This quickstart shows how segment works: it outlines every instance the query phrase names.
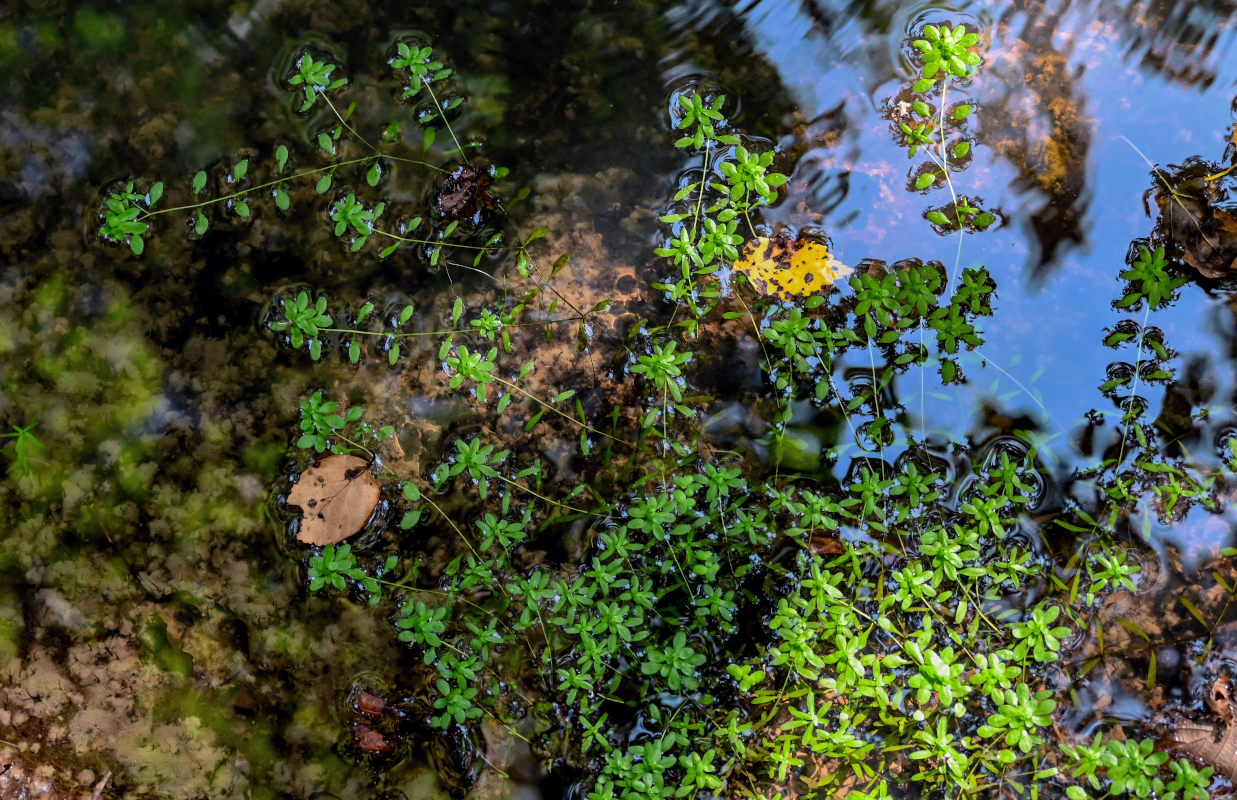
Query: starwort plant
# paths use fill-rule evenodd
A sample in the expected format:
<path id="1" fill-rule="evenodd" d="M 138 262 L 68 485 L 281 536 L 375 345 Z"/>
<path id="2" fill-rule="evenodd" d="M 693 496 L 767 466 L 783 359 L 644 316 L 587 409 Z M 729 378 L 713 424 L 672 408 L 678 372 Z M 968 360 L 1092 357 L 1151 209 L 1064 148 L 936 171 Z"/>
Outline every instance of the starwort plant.
<path id="1" fill-rule="evenodd" d="M 1020 641 L 1014 652 L 1025 658 L 1026 652 L 1032 654 L 1036 661 L 1047 662 L 1055 661 L 1058 657 L 1061 646 L 1061 639 L 1069 635 L 1070 629 L 1066 626 L 1054 624 L 1060 616 L 1061 610 L 1060 605 L 1052 605 L 1046 609 L 1038 606 L 1031 610 L 1031 618 L 1017 623 L 1013 626 L 1013 635 Z"/>
<path id="2" fill-rule="evenodd" d="M 1168 764 L 1174 778 L 1167 784 L 1166 788 L 1169 793 L 1179 793 L 1180 800 L 1208 800 L 1209 794 L 1207 790 L 1211 783 L 1215 771 L 1214 767 L 1199 768 L 1186 759 L 1179 759 Z"/>
<path id="3" fill-rule="evenodd" d="M 1036 747 L 1044 743 L 1044 739 L 1038 735 L 1038 730 L 1052 724 L 1052 713 L 1056 707 L 1051 690 L 1043 690 L 1033 693 L 1026 683 L 1019 683 L 1016 688 L 1006 689 L 997 712 L 989 717 L 986 724 L 978 728 L 977 733 L 984 738 L 1002 738 L 1006 748 L 1016 748 L 1027 755 Z M 1002 751 L 1001 760 L 1012 763 L 1016 757 L 1013 752 Z"/>
<path id="4" fill-rule="evenodd" d="M 376 575 L 359 566 L 349 543 L 340 545 L 326 545 L 321 552 L 310 557 L 308 574 L 310 591 L 315 592 L 328 586 L 337 591 L 346 590 L 350 582 L 358 585 L 368 593 L 368 604 L 377 605 L 382 599 L 382 585 L 398 586 L 381 579 L 381 575 L 394 569 L 398 560 L 396 556 L 389 556 L 378 570 Z"/>
<path id="5" fill-rule="evenodd" d="M 285 167 L 296 157 L 285 144 L 277 145 L 263 181 L 248 158 L 241 159 L 216 181 L 226 190 L 215 197 L 208 190 L 210 175 L 200 169 L 189 182 L 192 201 L 166 208 L 156 208 L 165 184 L 156 181 L 144 195 L 134 189 L 134 181 L 106 195 L 98 235 L 106 241 L 127 242 L 135 254 L 141 255 L 155 219 L 170 212 L 188 212 L 190 229 L 200 237 L 211 228 L 210 210 L 242 220 L 253 220 L 254 203 L 269 198 L 280 212 L 291 213 L 292 203 L 291 185 L 307 179 L 319 196 L 330 192 L 338 176 L 348 176 L 355 171 L 369 188 L 379 188 L 391 162 L 411 165 L 442 175 L 452 174 L 452 170 L 401 153 L 386 128 L 377 140 L 388 149 L 378 149 L 353 124 L 354 104 L 337 107 L 329 95 L 347 86 L 348 78 L 338 77 L 338 66 L 304 51 L 296 55 L 288 85 L 301 94 L 300 112 L 309 112 L 322 99 L 335 119 L 335 125 L 317 134 L 312 158 L 324 163 L 288 175 Z M 503 232 L 490 232 L 485 243 L 466 241 L 456 219 L 427 231 L 421 225 L 427 214 L 408 214 L 389 224 L 378 225 L 387 202 L 370 202 L 357 192 L 334 198 L 329 213 L 337 237 L 345 240 L 351 252 L 361 252 L 375 235 L 384 244 L 377 257 L 388 258 L 406 245 L 435 267 L 456 253 L 468 253 L 475 268 L 486 255 L 509 252 L 515 255 L 524 275 L 536 272 L 536 264 L 526 251 L 534 236 L 511 247 L 502 246 Z M 423 129 L 422 150 L 427 156 L 434 155 L 434 124 L 440 124 L 452 137 L 455 153 L 467 163 L 468 158 L 446 114 L 463 103 L 463 96 L 438 97 L 434 85 L 440 92 L 452 73 L 434 58 L 430 48 L 399 41 L 390 64 L 397 74 L 408 79 L 405 97 L 427 94 L 434 110 L 417 112 Z M 492 164 L 473 168 L 486 185 L 508 174 L 506 169 Z M 344 157 L 348 150 L 362 148 L 360 155 Z"/>
<path id="6" fill-rule="evenodd" d="M 395 623 L 400 641 L 424 648 L 423 658 L 426 664 L 434 663 L 438 655 L 438 648 L 445 646 L 439 635 L 445 633 L 450 607 L 445 605 L 430 607 L 419 599 L 414 601 L 406 601 L 400 608 L 399 616 Z"/>
<path id="7" fill-rule="evenodd" d="M 1127 564 L 1128 552 L 1122 548 L 1114 551 L 1104 549 L 1096 553 L 1094 559 L 1086 560 L 1086 568 L 1090 581 L 1086 595 L 1086 604 L 1094 604 L 1096 596 L 1110 589 L 1122 588 L 1135 593 L 1137 589 L 1132 577 L 1142 570 L 1138 564 Z"/>
<path id="8" fill-rule="evenodd" d="M 395 429 L 390 425 L 375 427 L 363 419 L 364 407 L 354 405 L 341 414 L 339 404 L 333 401 L 324 401 L 321 392 L 316 392 L 301 403 L 300 437 L 296 440 L 296 447 L 303 449 L 312 449 L 318 453 L 329 451 L 336 454 L 345 454 L 363 450 L 364 446 L 360 442 L 374 443 L 391 439 Z"/>
<path id="9" fill-rule="evenodd" d="M 348 193 L 345 197 L 337 201 L 331 210 L 330 216 L 335 223 L 334 233 L 336 237 L 343 237 L 350 227 L 356 235 L 350 249 L 355 252 L 363 247 L 373 230 L 373 224 L 382 214 L 386 205 L 380 201 L 373 209 L 367 209 L 355 199 L 354 194 Z"/>
<path id="10" fill-rule="evenodd" d="M 316 361 L 321 355 L 321 344 L 318 338 L 321 329 L 330 326 L 333 320 L 326 312 L 328 302 L 326 298 L 321 296 L 311 304 L 308 292 L 302 291 L 294 298 L 284 298 L 283 303 L 284 319 L 273 321 L 270 325 L 271 329 L 277 332 L 287 332 L 292 348 L 300 348 L 304 342 L 309 341 L 311 357 Z"/>
<path id="11" fill-rule="evenodd" d="M 149 215 L 163 195 L 164 187 L 162 182 L 155 182 L 145 194 L 134 192 L 134 181 L 128 181 L 123 189 L 114 191 L 105 198 L 105 207 L 102 213 L 103 222 L 98 231 L 99 236 L 108 241 L 119 242 L 127 242 L 134 255 L 142 255 L 145 245 L 142 236 L 149 230 L 149 225 L 142 218 Z"/>
<path id="12" fill-rule="evenodd" d="M 1120 309 L 1132 308 L 1144 298 L 1150 308 L 1154 309 L 1171 300 L 1176 290 L 1188 282 L 1184 275 L 1169 275 L 1164 245 L 1157 246 L 1154 251 L 1144 245 L 1140 245 L 1136 257 L 1128 269 L 1121 273 L 1121 278 L 1128 282 L 1128 292 L 1115 304 Z"/>
<path id="13" fill-rule="evenodd" d="M 303 113 L 312 108 L 319 97 L 329 91 L 343 87 L 348 83 L 346 78 L 330 78 L 336 67 L 324 60 L 316 61 L 310 53 L 305 53 L 298 60 L 296 64 L 297 73 L 288 80 L 291 85 L 301 87 L 304 97 L 304 101 L 298 110 Z"/>
<path id="14" fill-rule="evenodd" d="M 1159 766 L 1168 760 L 1169 754 L 1154 750 L 1154 741 L 1150 739 L 1140 741 L 1112 739 L 1108 743 L 1102 760 L 1107 769 L 1107 777 L 1111 785 L 1110 791 L 1115 794 L 1126 794 L 1140 798 L 1150 798 L 1164 790 L 1164 783 L 1158 776 Z"/>
<path id="15" fill-rule="evenodd" d="M 919 77 L 910 88 L 910 103 L 904 100 L 892 107 L 896 131 L 900 136 L 910 159 L 922 151 L 931 163 L 912 173 L 914 190 L 925 191 L 937 186 L 947 186 L 951 197 L 950 205 L 926 211 L 925 218 L 942 230 L 987 229 L 997 221 L 997 217 L 974 204 L 971 199 L 957 194 L 953 179 L 959 164 L 971 156 L 971 141 L 960 135 L 950 139 L 951 133 L 962 130 L 976 107 L 970 102 L 960 102 L 949 108 L 949 91 L 951 82 L 972 77 L 982 62 L 976 50 L 980 36 L 962 25 L 955 26 L 926 24 L 911 44 L 919 62 Z"/>
<path id="16" fill-rule="evenodd" d="M 967 78 L 980 63 L 980 57 L 971 49 L 978 44 L 979 34 L 967 31 L 964 26 L 955 26 L 926 24 L 923 28 L 922 37 L 913 41 L 913 47 L 922 54 L 922 80 L 943 81 L 949 76 Z M 922 91 L 925 87 L 918 83 L 915 91 Z"/>
<path id="17" fill-rule="evenodd" d="M 423 85 L 446 79 L 452 71 L 445 68 L 442 62 L 433 59 L 432 49 L 428 46 L 419 46 L 400 41 L 397 45 L 397 56 L 390 61 L 391 66 L 398 70 L 406 70 L 409 77 L 409 83 L 402 94 L 405 99 L 416 96 Z"/>
<path id="18" fill-rule="evenodd" d="M 680 631 L 674 637 L 672 642 L 664 648 L 648 649 L 646 661 L 641 665 L 641 672 L 646 675 L 656 675 L 665 679 L 670 690 L 677 692 L 681 690 L 692 691 L 698 687 L 699 681 L 695 676 L 695 670 L 705 663 L 707 657 L 687 644 L 686 632 Z"/>

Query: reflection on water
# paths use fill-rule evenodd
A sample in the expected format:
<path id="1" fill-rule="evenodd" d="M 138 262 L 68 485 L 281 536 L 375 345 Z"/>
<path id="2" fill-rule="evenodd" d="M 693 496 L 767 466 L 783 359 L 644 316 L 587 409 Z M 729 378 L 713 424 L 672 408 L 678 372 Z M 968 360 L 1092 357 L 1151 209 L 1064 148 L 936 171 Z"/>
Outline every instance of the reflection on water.
<path id="1" fill-rule="evenodd" d="M 1153 324 L 1177 371 L 1166 389 L 1143 371 L 1141 353 L 1105 346 L 1104 339 L 1153 322 L 1113 308 L 1131 245 L 1153 235 L 1148 163 L 1223 162 L 1233 119 L 1237 9 L 1232 3 L 633 2 L 629 8 L 536 2 L 400 9 L 277 1 L 179 8 L 32 3 L 0 17 L 0 428 L 39 420 L 54 467 L 33 484 L 0 488 L 0 505 L 13 524 L 0 536 L 0 738 L 63 755 L 91 784 L 111 764 L 129 770 L 123 786 L 173 795 L 302 797 L 327 786 L 341 797 L 400 791 L 413 800 L 436 791 L 426 766 L 442 765 L 442 742 L 382 773 L 347 747 L 347 698 L 377 659 L 397 660 L 385 619 L 304 597 L 299 569 L 280 549 L 277 512 L 264 510 L 289 468 L 285 460 L 295 398 L 320 386 L 355 386 L 344 364 L 328 365 L 311 380 L 256 324 L 271 297 L 293 283 L 361 292 L 375 284 L 437 300 L 456 291 L 454 279 L 367 264 L 361 272 L 319 230 L 305 232 L 273 216 L 188 244 L 163 230 L 164 246 L 137 262 L 93 237 L 93 210 L 103 186 L 131 175 L 187 177 L 203 164 L 215 169 L 244 148 L 313 137 L 315 121 L 296 118 L 276 83 L 287 54 L 304 42 L 330 43 L 381 125 L 391 97 L 372 75 L 395 34 L 416 31 L 452 53 L 471 88 L 471 120 L 493 153 L 560 194 L 539 208 L 621 266 L 580 281 L 638 296 L 631 315 L 665 312 L 630 279 L 658 234 L 654 213 L 684 165 L 673 163 L 663 127 L 667 99 L 687 86 L 718 87 L 737 127 L 774 143 L 791 179 L 778 205 L 763 214 L 773 231 L 820 232 L 846 264 L 934 261 L 955 272 L 984 264 L 999 284 L 995 317 L 984 320 L 985 345 L 962 363 L 970 382 L 953 391 L 915 372 L 899 375 L 887 393 L 932 448 L 913 455 L 949 473 L 961 496 L 1004 453 L 1026 455 L 1017 431 L 1038 442 L 1035 511 L 1058 509 L 1085 493 L 1077 469 L 1121 450 L 1118 414 L 1138 401 L 1178 454 L 1214 468 L 1237 424 L 1234 307 L 1217 284 L 1189 283 Z M 910 81 L 909 37 L 925 20 L 967 25 L 983 32 L 984 69 L 955 89 L 977 107 L 968 131 L 974 145 L 954 179 L 965 194 L 1000 216 L 991 230 L 940 236 L 922 218 L 944 190 L 913 191 L 913 167 L 894 125 Z M 1194 507 L 1177 520 L 1148 506 L 1146 535 L 1159 545 L 1147 591 L 1166 595 L 1181 589 L 1171 577 L 1230 543 L 1232 518 Z M 718 429 L 751 424 L 739 401 L 765 391 L 750 341 L 723 376 Z M 456 422 L 459 407 L 417 398 L 393 413 L 415 417 L 430 451 Z M 806 405 L 795 409 L 798 434 L 818 451 L 840 435 L 837 420 Z M 1144 705 L 1101 679 L 1079 684 L 1086 697 L 1114 697 L 1110 718 L 1139 721 Z M 865 353 L 836 372 L 857 385 L 871 376 Z M 1142 375 L 1144 392 L 1101 391 L 1105 380 Z M 1163 664 L 1185 661 L 1198 634 L 1186 632 Z M 1065 720 L 1088 734 L 1097 721 L 1080 710 Z M 735 442 L 751 441 L 760 431 L 742 430 Z"/>
<path id="2" fill-rule="evenodd" d="M 1110 356 L 1095 344 L 1124 317 L 1109 306 L 1122 292 L 1117 276 L 1133 240 L 1149 236 L 1153 224 L 1142 196 L 1153 188 L 1147 161 L 1168 165 L 1196 153 L 1216 162 L 1224 160 L 1237 68 L 1229 47 L 1235 34 L 1230 4 L 1115 7 L 1107 4 L 964 4 L 944 10 L 926 5 L 829 4 L 769 0 L 726 7 L 697 3 L 679 4 L 666 15 L 685 44 L 709 27 L 732 39 L 735 57 L 777 72 L 779 107 L 739 117 L 750 132 L 773 136 L 794 161 L 787 199 L 764 216 L 774 228 L 824 230 L 848 264 L 872 257 L 889 263 L 912 256 L 963 266 L 986 264 L 999 282 L 999 311 L 986 329 L 985 364 L 970 365 L 973 388 L 1001 392 L 1021 385 L 1009 402 L 1028 411 L 1047 435 L 1077 429 L 1088 409 L 1108 406 L 1092 387 L 1101 382 Z M 915 222 L 929 201 L 907 190 L 909 164 L 885 113 L 911 78 L 906 36 L 926 19 L 972 24 L 986 33 L 983 70 L 958 90 L 975 101 L 973 159 L 955 179 L 961 190 L 999 212 L 1005 222 L 992 231 L 967 235 L 961 245 Z M 1229 350 L 1227 314 L 1198 288 L 1191 288 L 1172 311 L 1158 313 L 1174 348 L 1192 354 L 1191 363 L 1222 398 L 1231 394 L 1231 368 L 1212 359 Z M 924 425 L 946 431 L 971 430 L 979 394 L 943 405 L 927 397 Z M 900 385 L 897 393 L 908 408 L 919 409 L 918 386 Z M 672 88 L 682 79 L 674 64 L 663 73 Z"/>

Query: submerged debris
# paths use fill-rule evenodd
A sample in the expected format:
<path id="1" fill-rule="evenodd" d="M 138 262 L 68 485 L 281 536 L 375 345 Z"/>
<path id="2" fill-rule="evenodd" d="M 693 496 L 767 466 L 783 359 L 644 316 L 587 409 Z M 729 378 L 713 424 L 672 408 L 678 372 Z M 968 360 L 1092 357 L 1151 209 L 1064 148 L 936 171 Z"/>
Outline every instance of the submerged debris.
<path id="1" fill-rule="evenodd" d="M 1231 688 L 1228 676 L 1221 674 L 1212 685 L 1206 699 L 1208 708 L 1219 722 L 1171 718 L 1166 726 L 1168 730 L 1166 737 L 1168 747 L 1204 765 L 1212 767 L 1221 775 L 1237 782 L 1237 727 L 1234 723 L 1230 694 Z"/>
<path id="2" fill-rule="evenodd" d="M 497 208 L 497 201 L 486 191 L 494 180 L 488 173 L 467 165 L 459 165 L 440 181 L 433 203 L 436 215 L 445 222 L 456 221 L 474 228 L 483 225 L 492 212 Z"/>
<path id="3" fill-rule="evenodd" d="M 362 724 L 358 724 L 353 727 L 353 743 L 363 752 L 370 755 L 385 755 L 395 751 L 395 744 L 389 741 L 381 732 Z"/>
<path id="4" fill-rule="evenodd" d="M 1155 191 L 1155 200 L 1160 212 L 1159 227 L 1164 235 L 1179 245 L 1184 262 L 1204 278 L 1217 279 L 1237 275 L 1237 204 L 1231 198 L 1227 186 L 1228 180 L 1207 180 L 1213 165 L 1193 157 L 1183 166 L 1170 173 L 1159 173 L 1159 183 Z"/>
<path id="5" fill-rule="evenodd" d="M 16 751 L 6 747 L 0 747 L 0 800 L 98 800 L 108 786 L 112 775 L 109 771 L 91 785 L 80 787 L 75 792 L 64 785 L 68 782 L 49 765 L 35 765 L 28 762 Z M 84 772 L 81 777 L 92 777 L 92 773 Z"/>

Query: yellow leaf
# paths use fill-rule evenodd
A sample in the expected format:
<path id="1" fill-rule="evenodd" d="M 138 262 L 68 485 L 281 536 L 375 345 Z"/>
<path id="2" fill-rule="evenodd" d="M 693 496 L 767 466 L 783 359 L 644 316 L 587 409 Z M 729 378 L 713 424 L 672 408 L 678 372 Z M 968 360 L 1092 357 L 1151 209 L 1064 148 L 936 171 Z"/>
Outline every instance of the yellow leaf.
<path id="1" fill-rule="evenodd" d="M 811 295 L 854 271 L 832 257 L 826 246 L 818 242 L 802 239 L 789 241 L 782 238 L 762 238 L 747 241 L 742 247 L 739 259 L 732 265 L 735 271 L 744 274 L 760 294 L 786 300 L 799 296 Z"/>
<path id="2" fill-rule="evenodd" d="M 1208 181 L 1216 180 L 1232 172 L 1237 166 L 1237 165 L 1233 165 L 1222 171 L 1211 175 L 1205 176 L 1203 180 Z"/>
<path id="3" fill-rule="evenodd" d="M 1212 181 L 1220 178 L 1228 174 L 1237 168 L 1237 164 L 1235 164 L 1222 171 L 1205 177 L 1204 178 L 1205 181 Z M 1234 124 L 1231 139 L 1234 147 L 1237 147 L 1237 124 Z"/>
<path id="4" fill-rule="evenodd" d="M 353 455 L 331 455 L 316 465 L 307 468 L 292 488 L 287 499 L 287 504 L 302 507 L 303 516 L 297 540 L 314 545 L 335 544 L 355 534 L 365 526 L 379 500 L 380 486 L 369 470 L 369 462 Z"/>

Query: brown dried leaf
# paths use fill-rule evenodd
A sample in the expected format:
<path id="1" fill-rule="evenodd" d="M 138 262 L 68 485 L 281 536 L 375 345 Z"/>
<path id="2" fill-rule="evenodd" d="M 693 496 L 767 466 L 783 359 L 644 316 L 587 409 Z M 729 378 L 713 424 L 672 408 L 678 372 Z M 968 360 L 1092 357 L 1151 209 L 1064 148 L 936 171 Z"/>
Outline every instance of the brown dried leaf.
<path id="1" fill-rule="evenodd" d="M 369 471 L 369 463 L 363 459 L 353 455 L 332 455 L 305 470 L 290 492 L 287 501 L 289 505 L 299 506 L 303 512 L 302 522 L 297 537 L 299 541 L 309 544 L 323 546 L 340 542 L 355 534 L 364 527 L 377 504 L 380 494 L 379 484 Z"/>
<path id="2" fill-rule="evenodd" d="M 1187 755 L 1197 761 L 1215 768 L 1216 772 L 1237 780 L 1237 727 L 1216 725 L 1185 720 L 1180 720 L 1168 731 L 1168 744 L 1172 750 Z"/>

